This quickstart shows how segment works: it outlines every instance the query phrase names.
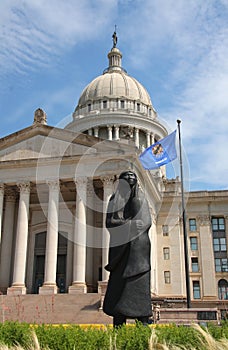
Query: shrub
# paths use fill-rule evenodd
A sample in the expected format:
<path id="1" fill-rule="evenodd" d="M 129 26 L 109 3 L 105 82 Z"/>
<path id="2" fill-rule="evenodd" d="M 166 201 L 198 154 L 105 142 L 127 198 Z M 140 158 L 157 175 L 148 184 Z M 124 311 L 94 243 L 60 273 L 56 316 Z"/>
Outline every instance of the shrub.
<path id="1" fill-rule="evenodd" d="M 76 349 L 85 350 L 92 350 L 97 349 L 104 350 L 108 349 L 110 342 L 108 332 L 95 328 L 89 327 L 91 328 L 85 329 L 81 328 L 80 326 L 74 325 L 66 327 L 60 326 L 56 327 L 44 325 L 36 328 L 36 333 L 41 347 L 48 347 L 52 350 L 67 350 L 71 349 L 78 350 Z"/>

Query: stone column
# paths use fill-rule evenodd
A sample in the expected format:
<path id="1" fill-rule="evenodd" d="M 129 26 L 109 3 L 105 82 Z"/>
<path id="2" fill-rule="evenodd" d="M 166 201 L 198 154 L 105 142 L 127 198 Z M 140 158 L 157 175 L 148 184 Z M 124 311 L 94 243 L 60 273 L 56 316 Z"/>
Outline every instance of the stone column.
<path id="1" fill-rule="evenodd" d="M 202 282 L 200 286 L 201 290 L 201 298 L 204 300 L 214 300 L 214 298 L 217 298 L 217 285 L 215 277 L 215 264 L 214 259 L 213 246 L 211 230 L 211 223 L 209 215 L 203 215 L 196 218 L 199 223 L 200 227 L 200 232 L 199 236 L 200 240 L 201 258 L 201 264 Z"/>
<path id="2" fill-rule="evenodd" d="M 47 182 L 49 188 L 49 192 L 48 215 L 47 232 L 46 243 L 45 266 L 44 282 L 43 286 L 39 288 L 39 294 L 57 294 L 58 290 L 56 283 L 57 260 L 58 240 L 58 223 L 59 201 L 59 180 L 51 180 Z"/>
<path id="3" fill-rule="evenodd" d="M 109 277 L 109 272 L 104 269 L 106 268 L 104 268 L 108 263 L 109 241 L 109 233 L 107 229 L 105 224 L 106 222 L 106 216 L 108 203 L 111 196 L 113 192 L 113 183 L 114 177 L 110 176 L 105 176 L 107 177 L 102 177 L 101 179 L 103 183 L 103 222 L 102 243 L 102 281 L 98 281 L 98 292 L 101 296 L 100 303 L 100 309 L 104 308 L 103 307 L 104 296 L 106 292 L 108 279 Z"/>
<path id="4" fill-rule="evenodd" d="M 92 136 L 93 135 L 93 131 L 91 127 L 89 130 L 88 128 L 88 135 Z"/>
<path id="5" fill-rule="evenodd" d="M 2 183 L 0 183 L 0 247 L 1 249 L 1 244 L 2 228 L 2 223 L 3 209 L 4 193 L 4 184 Z"/>
<path id="6" fill-rule="evenodd" d="M 0 267 L 0 292 L 6 293 L 8 286 L 9 288 L 10 278 L 11 267 L 12 249 L 13 235 L 14 227 L 14 223 L 15 205 L 16 197 L 15 192 L 10 190 L 11 189 L 6 189 L 5 207 L 5 211 L 3 223 L 2 240 L 1 246 Z"/>
<path id="7" fill-rule="evenodd" d="M 74 230 L 74 241 L 73 264 L 73 280 L 72 284 L 69 288 L 69 293 L 71 294 L 86 293 L 87 291 L 86 283 L 85 279 L 86 267 L 86 205 L 86 198 L 87 178 L 76 178 L 75 182 L 77 189 L 76 206 L 76 210 Z"/>
<path id="8" fill-rule="evenodd" d="M 117 140 L 119 140 L 119 127 L 120 129 L 119 125 L 115 125 L 114 127 L 115 133 L 114 139 Z"/>
<path id="9" fill-rule="evenodd" d="M 19 183 L 18 185 L 20 192 L 19 207 L 17 223 L 16 241 L 15 252 L 14 266 L 13 275 L 13 283 L 11 287 L 7 291 L 7 295 L 15 295 L 26 294 L 25 278 L 26 268 L 27 247 L 28 237 L 29 212 L 30 188 L 30 182 L 25 182 L 23 183 Z"/>
<path id="10" fill-rule="evenodd" d="M 146 134 L 146 142 L 147 146 L 145 147 L 149 147 L 152 143 L 151 142 L 151 136 L 149 131 L 147 131 Z"/>
<path id="11" fill-rule="evenodd" d="M 154 144 L 155 142 L 154 134 L 152 132 L 151 134 L 151 144 Z"/>
<path id="12" fill-rule="evenodd" d="M 94 129 L 94 135 L 95 137 L 99 137 L 99 129 L 100 128 L 96 127 Z"/>
<path id="13" fill-rule="evenodd" d="M 112 134 L 112 129 L 113 127 L 109 125 L 107 126 L 108 132 L 108 140 L 112 140 L 113 139 Z"/>
<path id="14" fill-rule="evenodd" d="M 88 204 L 86 214 L 87 222 L 86 243 L 87 241 L 86 254 L 86 274 L 87 290 L 88 292 L 92 292 L 93 284 L 94 280 L 93 275 L 93 268 L 94 236 L 94 214 L 93 210 L 94 208 L 94 202 L 95 194 L 92 180 L 89 180 L 87 186 L 87 202 Z"/>
<path id="15" fill-rule="evenodd" d="M 111 196 L 113 192 L 113 183 L 114 177 L 112 176 L 105 176 L 107 177 L 102 177 L 101 179 L 103 183 L 103 221 L 102 242 L 102 281 L 107 281 L 109 276 L 109 272 L 104 269 L 104 268 L 108 263 L 109 239 L 109 233 L 107 229 L 106 228 L 106 215 L 108 203 Z"/>
<path id="16" fill-rule="evenodd" d="M 139 148 L 139 129 L 137 128 L 135 128 L 135 146 Z"/>

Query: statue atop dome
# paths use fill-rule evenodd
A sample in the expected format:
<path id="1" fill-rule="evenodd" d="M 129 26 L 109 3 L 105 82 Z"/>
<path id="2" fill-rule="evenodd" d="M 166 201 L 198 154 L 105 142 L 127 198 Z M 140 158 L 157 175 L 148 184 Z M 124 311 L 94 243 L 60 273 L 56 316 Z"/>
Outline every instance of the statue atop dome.
<path id="1" fill-rule="evenodd" d="M 116 32 L 116 24 L 115 26 L 115 30 L 112 36 L 113 42 L 113 48 L 116 48 L 117 42 L 118 40 Z"/>

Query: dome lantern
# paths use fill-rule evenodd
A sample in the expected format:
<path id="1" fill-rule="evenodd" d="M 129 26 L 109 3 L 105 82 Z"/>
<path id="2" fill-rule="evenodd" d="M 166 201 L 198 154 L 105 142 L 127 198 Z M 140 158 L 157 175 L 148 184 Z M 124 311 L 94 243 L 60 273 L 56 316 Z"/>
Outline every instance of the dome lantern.
<path id="1" fill-rule="evenodd" d="M 121 63 L 122 55 L 118 48 L 112 48 L 110 52 L 108 53 L 109 65 L 108 69 L 104 72 L 109 72 L 115 70 L 122 70 Z"/>
<path id="2" fill-rule="evenodd" d="M 118 70 L 122 70 L 122 66 L 121 68 L 122 63 L 121 62 L 122 58 L 122 54 L 118 48 L 116 47 L 117 43 L 117 39 L 116 30 L 113 34 L 112 39 L 113 37 L 113 46 L 111 50 L 108 54 L 109 63 L 109 67 L 103 72 L 105 73 Z"/>
<path id="3" fill-rule="evenodd" d="M 108 73 L 115 71 L 123 71 L 126 73 L 127 73 L 125 69 L 122 68 L 122 54 L 120 50 L 116 47 L 117 43 L 117 37 L 116 32 L 114 32 L 112 37 L 113 39 L 113 46 L 111 50 L 108 54 L 107 56 L 109 60 L 109 67 L 104 70 L 103 74 Z"/>

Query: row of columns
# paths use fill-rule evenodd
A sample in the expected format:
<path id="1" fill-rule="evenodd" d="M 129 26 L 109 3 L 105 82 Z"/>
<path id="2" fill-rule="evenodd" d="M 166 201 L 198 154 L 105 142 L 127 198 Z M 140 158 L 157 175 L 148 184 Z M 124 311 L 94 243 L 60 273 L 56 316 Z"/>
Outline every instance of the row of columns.
<path id="1" fill-rule="evenodd" d="M 107 125 L 108 139 L 109 140 L 119 140 L 120 136 L 119 135 L 120 130 L 120 126 L 116 125 Z M 146 135 L 146 147 L 148 147 L 155 142 L 154 138 L 154 134 L 149 131 L 144 131 Z M 136 147 L 140 148 L 139 135 L 140 129 L 138 128 L 134 128 L 134 133 L 133 135 Z M 88 130 L 88 134 L 92 136 L 99 137 L 99 127 L 95 127 Z"/>
<path id="2" fill-rule="evenodd" d="M 9 288 L 12 256 L 12 246 L 14 227 L 14 219 L 16 198 L 15 193 L 6 190 L 5 203 L 5 210 L 2 235 L 0 230 L 0 241 L 1 247 L 0 254 L 0 286 L 3 292 L 7 292 L 7 294 L 26 294 L 25 276 L 26 272 L 26 265 L 29 219 L 30 187 L 30 182 L 26 182 L 17 184 L 20 191 L 17 224 L 15 251 L 13 273 L 13 282 Z M 80 188 L 76 196 L 76 209 L 74 227 L 73 274 L 72 284 L 69 288 L 69 293 L 86 292 L 86 245 L 87 227 L 86 208 L 87 178 L 80 178 L 75 180 L 76 188 Z M 47 182 L 49 189 L 48 211 L 45 262 L 44 282 L 42 287 L 38 290 L 40 294 L 52 294 L 58 292 L 56 280 L 58 241 L 58 230 L 59 196 L 60 187 L 59 180 L 52 180 Z M 108 234 L 104 224 L 103 226 L 102 245 L 102 280 L 108 280 L 108 273 L 103 269 L 108 260 Z M 104 188 L 103 213 L 106 213 L 107 204 L 112 192 L 113 177 L 103 177 L 103 182 Z M 3 214 L 4 184 L 0 185 L 0 229 Z M 83 193 L 83 199 L 79 194 Z"/>

